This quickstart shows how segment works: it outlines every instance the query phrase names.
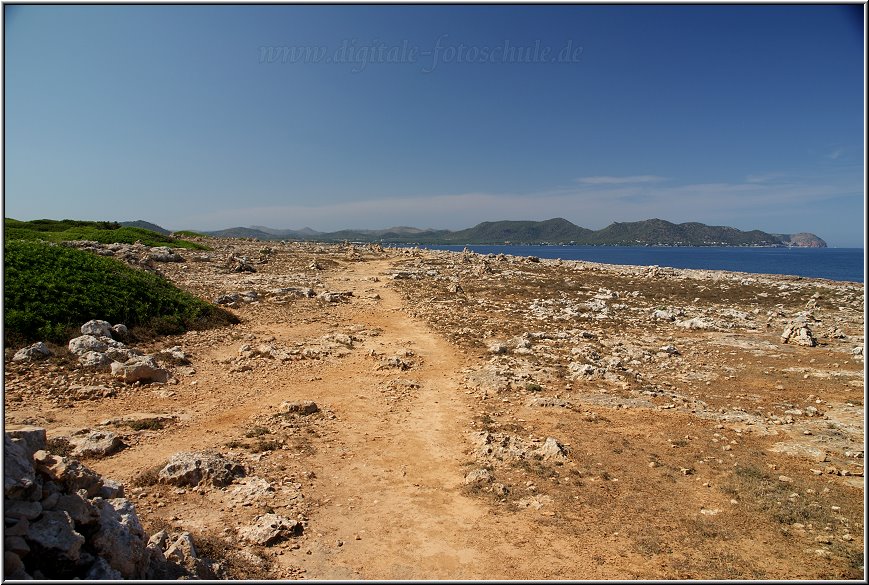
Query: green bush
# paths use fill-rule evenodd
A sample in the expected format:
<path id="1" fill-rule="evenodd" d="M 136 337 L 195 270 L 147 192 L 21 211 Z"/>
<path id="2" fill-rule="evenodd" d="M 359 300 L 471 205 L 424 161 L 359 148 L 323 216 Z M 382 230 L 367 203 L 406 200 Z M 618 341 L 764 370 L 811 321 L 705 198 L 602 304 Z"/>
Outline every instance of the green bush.
<path id="1" fill-rule="evenodd" d="M 123 226 L 115 222 L 68 220 L 53 220 L 43 219 L 24 222 L 6 217 L 4 224 L 6 240 L 42 240 L 55 242 L 75 240 L 89 240 L 106 244 L 113 243 L 127 243 L 132 244 L 138 241 L 147 246 L 167 246 L 191 249 L 209 249 L 200 244 L 164 235 L 142 228 Z"/>
<path id="2" fill-rule="evenodd" d="M 39 340 L 65 342 L 81 324 L 91 319 L 103 319 L 112 323 L 123 323 L 130 327 L 143 327 L 158 334 L 177 333 L 193 328 L 204 328 L 238 321 L 235 316 L 179 289 L 160 276 L 130 267 L 117 260 L 84 251 L 39 241 L 12 241 L 7 239 L 4 244 L 5 260 L 4 311 L 5 339 L 7 344 Z"/>

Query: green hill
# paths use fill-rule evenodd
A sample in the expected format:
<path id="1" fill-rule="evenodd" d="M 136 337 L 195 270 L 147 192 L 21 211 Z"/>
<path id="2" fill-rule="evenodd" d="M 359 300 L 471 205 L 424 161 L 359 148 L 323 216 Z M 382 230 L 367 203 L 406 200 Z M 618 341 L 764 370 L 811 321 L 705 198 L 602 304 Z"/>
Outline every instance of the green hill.
<path id="1" fill-rule="evenodd" d="M 450 233 L 444 238 L 448 241 L 458 243 L 491 244 L 516 243 L 567 243 L 586 239 L 592 231 L 578 226 L 562 218 L 555 218 L 544 221 L 507 221 L 483 222 L 472 228 Z"/>
<path id="2" fill-rule="evenodd" d="M 10 218 L 4 218 L 4 236 L 6 240 L 39 240 L 55 242 L 75 240 L 88 240 L 103 243 L 127 243 L 132 244 L 138 241 L 147 246 L 167 246 L 192 249 L 208 249 L 205 246 L 139 227 L 125 226 L 115 222 L 71 220 L 55 220 L 43 219 L 23 222 Z"/>
<path id="3" fill-rule="evenodd" d="M 696 222 L 677 224 L 658 219 L 651 219 L 646 221 L 615 223 L 593 233 L 586 243 L 602 245 L 654 245 L 658 244 L 680 246 L 739 246 L 754 245 L 763 246 L 778 245 L 782 243 L 780 239 L 770 234 L 756 230 L 745 232 L 731 227 L 711 226 Z"/>

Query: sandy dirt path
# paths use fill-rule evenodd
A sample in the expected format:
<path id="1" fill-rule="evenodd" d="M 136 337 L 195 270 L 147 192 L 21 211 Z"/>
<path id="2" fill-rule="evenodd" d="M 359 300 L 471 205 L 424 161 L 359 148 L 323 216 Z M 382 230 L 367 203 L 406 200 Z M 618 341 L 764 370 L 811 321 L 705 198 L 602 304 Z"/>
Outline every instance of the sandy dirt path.
<path id="1" fill-rule="evenodd" d="M 357 296 L 379 294 L 381 301 L 354 314 L 352 320 L 382 330 L 369 349 L 388 357 L 413 352 L 406 360 L 415 363 L 410 370 L 398 373 L 378 370 L 378 361 L 356 353 L 352 361 L 316 383 L 317 398 L 336 414 L 340 431 L 336 443 L 315 459 L 324 505 L 312 515 L 313 531 L 324 535 L 323 541 L 297 555 L 310 578 L 460 578 L 474 574 L 488 552 L 479 545 L 478 522 L 486 513 L 480 504 L 461 494 L 464 453 L 463 433 L 469 427 L 470 413 L 459 388 L 463 363 L 461 354 L 422 323 L 407 316 L 401 300 L 383 275 L 390 263 L 380 262 L 353 265 L 341 283 Z M 381 391 L 388 379 L 408 380 L 420 386 L 396 408 L 387 412 Z M 379 275 L 379 283 L 369 279 Z"/>

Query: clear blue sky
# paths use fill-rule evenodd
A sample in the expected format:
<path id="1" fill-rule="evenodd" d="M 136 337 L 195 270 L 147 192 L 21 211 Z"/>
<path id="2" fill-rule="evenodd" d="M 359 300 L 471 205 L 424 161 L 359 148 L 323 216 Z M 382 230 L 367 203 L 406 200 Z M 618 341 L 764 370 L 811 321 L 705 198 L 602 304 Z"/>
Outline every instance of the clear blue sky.
<path id="1" fill-rule="evenodd" d="M 143 6 L 5 6 L 5 213 L 14 218 L 145 219 L 172 229 L 217 229 L 239 225 L 327 230 L 405 225 L 456 229 L 487 220 L 565 218 L 588 228 L 655 217 L 785 233 L 811 231 L 838 246 L 862 246 L 864 227 L 863 6 Z M 342 44 L 360 51 L 381 42 L 386 59 L 406 43 L 418 51 L 413 62 L 340 62 Z M 535 47 L 555 58 L 569 42 L 575 62 L 512 62 L 504 47 Z M 281 61 L 280 47 L 321 50 L 330 62 Z M 465 62 L 456 62 L 462 44 Z"/>

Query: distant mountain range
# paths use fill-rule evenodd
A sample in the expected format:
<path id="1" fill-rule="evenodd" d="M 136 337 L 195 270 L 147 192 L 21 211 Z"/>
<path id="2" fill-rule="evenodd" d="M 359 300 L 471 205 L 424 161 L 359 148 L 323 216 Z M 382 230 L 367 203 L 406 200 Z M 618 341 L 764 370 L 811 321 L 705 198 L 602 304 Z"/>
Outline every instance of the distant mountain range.
<path id="1" fill-rule="evenodd" d="M 467 229 L 455 231 L 417 228 L 402 226 L 376 230 L 344 230 L 333 232 L 318 232 L 307 227 L 300 230 L 275 229 L 262 226 L 238 227 L 202 233 L 214 237 L 241 237 L 268 240 L 312 240 L 328 242 L 342 241 L 423 244 L 555 244 L 645 246 L 657 245 L 672 246 L 764 246 L 827 247 L 826 241 L 811 233 L 785 234 L 771 234 L 759 230 L 745 231 L 723 226 L 710 226 L 696 222 L 676 224 L 660 219 L 652 219 L 635 222 L 616 222 L 600 230 L 592 230 L 578 226 L 563 218 L 555 218 L 544 221 L 506 221 L 484 222 Z"/>
<path id="2" fill-rule="evenodd" d="M 555 244 L 625 246 L 729 246 L 802 247 L 823 248 L 828 246 L 824 240 L 811 233 L 773 234 L 758 230 L 744 231 L 724 226 L 710 226 L 696 222 L 676 224 L 660 219 L 652 219 L 635 222 L 617 222 L 599 230 L 592 230 L 578 226 L 563 218 L 556 218 L 543 221 L 506 221 L 484 222 L 468 229 L 452 231 L 399 226 L 376 230 L 343 230 L 332 232 L 319 232 L 308 227 L 297 230 L 271 228 L 263 226 L 237 227 L 201 233 L 208 236 L 222 238 L 254 238 L 262 240 L 310 240 L 328 242 L 350 241 L 407 244 L 497 244 Z M 122 225 L 144 228 L 166 235 L 171 232 L 151 222 L 139 221 L 118 222 Z"/>

